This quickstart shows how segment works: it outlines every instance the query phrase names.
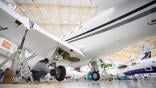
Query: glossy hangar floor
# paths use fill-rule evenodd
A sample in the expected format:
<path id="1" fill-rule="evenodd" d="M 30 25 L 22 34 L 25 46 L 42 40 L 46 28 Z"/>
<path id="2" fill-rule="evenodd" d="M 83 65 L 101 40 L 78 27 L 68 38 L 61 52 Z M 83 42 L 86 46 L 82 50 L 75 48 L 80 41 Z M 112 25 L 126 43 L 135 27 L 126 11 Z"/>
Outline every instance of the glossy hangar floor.
<path id="1" fill-rule="evenodd" d="M 137 81 L 129 80 L 124 80 L 118 81 L 120 80 L 116 80 L 112 81 L 99 81 L 95 82 L 91 81 L 93 82 L 85 81 L 68 81 L 58 82 L 42 83 L 34 84 L 36 83 L 18 84 L 0 84 L 0 88 L 156 88 L 156 80 L 150 80 L 146 81 L 142 80 Z"/>

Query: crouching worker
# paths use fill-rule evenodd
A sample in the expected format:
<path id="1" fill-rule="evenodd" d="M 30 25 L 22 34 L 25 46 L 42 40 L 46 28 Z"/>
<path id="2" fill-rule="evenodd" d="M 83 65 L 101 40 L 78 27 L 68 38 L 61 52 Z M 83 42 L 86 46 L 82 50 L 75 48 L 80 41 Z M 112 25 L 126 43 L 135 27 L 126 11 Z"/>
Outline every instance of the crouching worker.
<path id="1" fill-rule="evenodd" d="M 47 75 L 48 72 L 49 74 L 50 70 L 48 67 L 49 60 L 48 59 L 48 58 L 43 59 L 45 60 L 41 60 L 38 62 L 36 64 L 32 69 L 32 75 L 34 79 L 34 80 L 39 82 L 41 77 L 43 77 Z"/>

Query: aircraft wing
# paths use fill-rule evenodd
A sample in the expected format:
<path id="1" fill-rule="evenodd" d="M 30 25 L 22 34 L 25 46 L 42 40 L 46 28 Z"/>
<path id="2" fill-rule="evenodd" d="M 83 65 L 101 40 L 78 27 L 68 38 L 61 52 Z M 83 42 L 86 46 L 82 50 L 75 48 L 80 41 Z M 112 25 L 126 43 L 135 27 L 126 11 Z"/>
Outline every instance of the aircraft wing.
<path id="1" fill-rule="evenodd" d="M 51 50 L 57 48 L 55 47 L 59 47 L 64 50 L 68 52 L 71 52 L 75 54 L 82 55 L 84 54 L 78 49 L 65 42 L 64 41 L 59 39 L 53 35 L 41 28 L 35 23 L 32 23 L 29 19 L 22 16 L 17 13 L 12 9 L 2 2 L 0 1 L 0 35 L 1 36 L 17 44 L 18 45 L 20 45 L 21 41 L 26 29 L 28 29 L 28 31 L 24 45 L 24 48 L 26 48 L 36 54 L 40 56 L 46 57 L 46 56 L 50 51 Z"/>

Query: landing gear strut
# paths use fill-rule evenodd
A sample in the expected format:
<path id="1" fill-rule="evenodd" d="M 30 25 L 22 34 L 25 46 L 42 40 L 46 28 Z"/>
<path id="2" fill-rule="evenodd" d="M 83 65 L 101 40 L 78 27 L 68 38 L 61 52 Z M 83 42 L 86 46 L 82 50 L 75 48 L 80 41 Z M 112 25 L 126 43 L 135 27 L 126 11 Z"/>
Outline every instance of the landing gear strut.
<path id="1" fill-rule="evenodd" d="M 57 66 L 57 62 L 61 59 L 62 59 L 64 58 L 60 55 L 64 54 L 64 51 L 59 51 L 59 49 L 61 48 L 57 47 L 54 52 L 52 56 L 50 56 L 54 58 L 50 61 L 53 63 L 49 64 L 54 68 L 50 71 L 50 75 L 56 77 L 54 78 L 58 81 L 63 81 L 65 79 L 66 75 L 66 71 L 65 67 L 61 65 Z"/>

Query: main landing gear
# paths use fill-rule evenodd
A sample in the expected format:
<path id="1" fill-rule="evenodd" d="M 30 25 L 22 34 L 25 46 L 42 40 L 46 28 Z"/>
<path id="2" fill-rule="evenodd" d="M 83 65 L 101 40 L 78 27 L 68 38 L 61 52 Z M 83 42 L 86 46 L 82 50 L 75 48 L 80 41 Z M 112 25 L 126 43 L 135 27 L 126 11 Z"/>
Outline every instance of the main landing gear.
<path id="1" fill-rule="evenodd" d="M 60 65 L 61 66 L 56 67 L 56 68 L 51 70 L 50 72 L 51 76 L 55 76 L 56 80 L 59 81 L 63 81 L 66 75 L 66 71 L 65 67 Z"/>

